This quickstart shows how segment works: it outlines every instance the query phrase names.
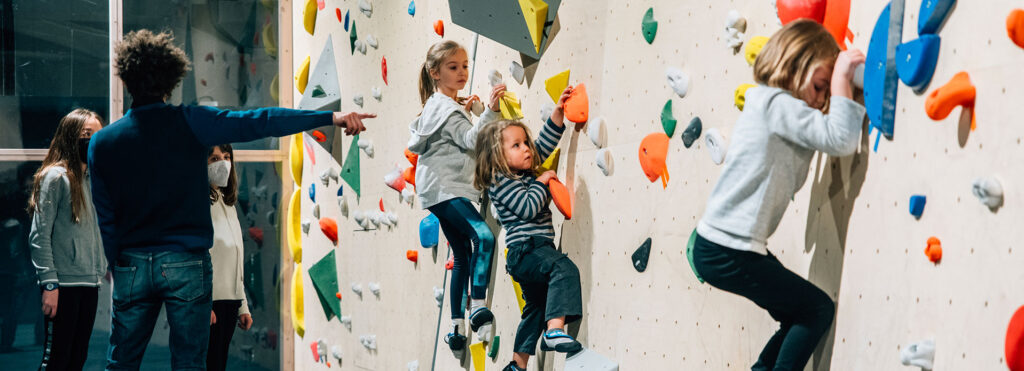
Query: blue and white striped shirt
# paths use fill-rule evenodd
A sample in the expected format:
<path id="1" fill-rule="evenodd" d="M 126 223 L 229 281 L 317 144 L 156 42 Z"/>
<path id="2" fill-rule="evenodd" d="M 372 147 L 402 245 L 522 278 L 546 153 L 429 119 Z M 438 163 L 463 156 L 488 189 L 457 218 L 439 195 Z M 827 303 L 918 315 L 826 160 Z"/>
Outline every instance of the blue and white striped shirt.
<path id="1" fill-rule="evenodd" d="M 522 172 L 517 180 L 499 173 L 495 175 L 494 181 L 488 189 L 488 194 L 498 213 L 498 218 L 506 230 L 506 244 L 510 246 L 525 241 L 532 236 L 546 237 L 553 240 L 555 235 L 552 223 L 552 214 L 548 206 L 551 200 L 547 185 L 537 181 L 533 170 Z M 541 131 L 535 142 L 538 158 L 546 158 L 553 152 L 562 136 L 564 128 L 556 125 L 549 119 Z"/>

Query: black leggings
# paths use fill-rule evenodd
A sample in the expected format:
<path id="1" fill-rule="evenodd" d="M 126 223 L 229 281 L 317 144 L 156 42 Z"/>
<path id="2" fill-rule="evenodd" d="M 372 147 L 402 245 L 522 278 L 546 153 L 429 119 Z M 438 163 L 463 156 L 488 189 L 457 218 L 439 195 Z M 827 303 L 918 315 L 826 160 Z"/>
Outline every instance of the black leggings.
<path id="1" fill-rule="evenodd" d="M 241 300 L 216 300 L 212 302 L 212 309 L 218 321 L 210 326 L 209 346 L 207 353 L 207 370 L 212 371 L 225 370 L 228 357 L 228 352 L 235 327 L 238 322 L 238 312 L 241 304 Z"/>
<path id="2" fill-rule="evenodd" d="M 46 335 L 43 348 L 44 353 L 39 370 L 81 370 L 84 366 L 88 355 L 89 345 L 96 313 L 98 300 L 98 287 L 59 287 L 58 292 L 57 315 L 52 319 L 45 316 Z"/>
<path id="3" fill-rule="evenodd" d="M 781 328 L 770 338 L 751 370 L 802 370 L 822 337 L 831 325 L 835 310 L 835 305 L 827 294 L 800 276 L 788 270 L 770 253 L 766 256 L 757 253 L 732 249 L 710 242 L 698 234 L 693 249 L 693 263 L 699 274 L 712 286 L 747 298 L 768 311 L 771 316 L 781 323 Z"/>

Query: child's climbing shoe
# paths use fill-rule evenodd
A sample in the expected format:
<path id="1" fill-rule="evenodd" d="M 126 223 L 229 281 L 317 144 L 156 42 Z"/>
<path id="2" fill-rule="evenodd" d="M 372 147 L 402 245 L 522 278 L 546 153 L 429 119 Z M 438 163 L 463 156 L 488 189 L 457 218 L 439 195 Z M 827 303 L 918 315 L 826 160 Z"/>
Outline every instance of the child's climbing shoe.
<path id="1" fill-rule="evenodd" d="M 574 353 L 579 351 L 583 348 L 581 344 L 561 329 L 551 329 L 543 334 L 541 344 L 541 350 L 546 351 L 554 351 L 564 353 Z"/>
<path id="2" fill-rule="evenodd" d="M 526 369 L 524 368 L 520 368 L 516 365 L 515 361 L 511 361 L 502 371 L 526 371 Z"/>
<path id="3" fill-rule="evenodd" d="M 452 351 L 455 358 L 459 359 L 463 359 L 465 354 L 466 348 L 467 338 L 459 333 L 457 327 L 456 327 L 455 331 L 447 334 L 444 339 L 445 343 L 447 343 Z"/>
<path id="4" fill-rule="evenodd" d="M 489 342 L 491 338 L 494 317 L 492 312 L 486 307 L 481 307 L 474 310 L 470 317 L 470 324 L 472 331 L 476 332 L 478 339 Z"/>

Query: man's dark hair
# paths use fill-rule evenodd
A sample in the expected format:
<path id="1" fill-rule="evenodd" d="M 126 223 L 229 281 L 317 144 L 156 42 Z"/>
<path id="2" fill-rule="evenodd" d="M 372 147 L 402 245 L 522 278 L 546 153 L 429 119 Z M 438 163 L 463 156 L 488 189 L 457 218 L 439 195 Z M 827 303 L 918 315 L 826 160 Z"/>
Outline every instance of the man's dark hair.
<path id="1" fill-rule="evenodd" d="M 170 96 L 173 90 L 184 77 L 186 73 L 190 68 L 190 62 L 185 52 L 174 44 L 173 33 L 166 31 L 157 34 L 145 29 L 136 31 L 130 32 L 119 42 L 115 46 L 115 65 L 117 73 L 134 99 L 164 99 Z"/>

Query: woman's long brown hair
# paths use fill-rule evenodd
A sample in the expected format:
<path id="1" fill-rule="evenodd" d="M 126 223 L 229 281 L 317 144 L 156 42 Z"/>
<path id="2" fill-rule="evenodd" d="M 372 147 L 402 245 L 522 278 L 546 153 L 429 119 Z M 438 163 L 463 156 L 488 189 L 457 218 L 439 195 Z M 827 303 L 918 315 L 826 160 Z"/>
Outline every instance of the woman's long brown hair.
<path id="1" fill-rule="evenodd" d="M 27 210 L 31 214 L 36 210 L 43 177 L 52 166 L 59 166 L 66 169 L 66 176 L 70 185 L 70 189 L 72 212 L 72 220 L 76 223 L 80 222 L 81 211 L 85 205 L 82 184 L 84 177 L 84 172 L 80 164 L 85 163 L 86 159 L 81 158 L 79 154 L 79 140 L 85 123 L 90 119 L 94 118 L 102 124 L 104 120 L 96 113 L 88 109 L 80 108 L 72 111 L 61 119 L 51 142 L 49 150 L 41 166 L 34 175 L 33 186 Z"/>
<path id="2" fill-rule="evenodd" d="M 230 144 L 223 144 L 209 148 L 208 157 L 213 153 L 214 148 L 218 148 L 221 152 L 229 155 L 231 166 L 230 173 L 227 185 L 219 189 L 224 198 L 223 201 L 226 206 L 234 206 L 237 201 L 238 191 L 238 183 L 236 174 L 233 149 Z M 219 196 L 217 190 L 217 188 L 211 185 L 210 188 L 210 201 L 211 205 L 216 201 Z"/>

